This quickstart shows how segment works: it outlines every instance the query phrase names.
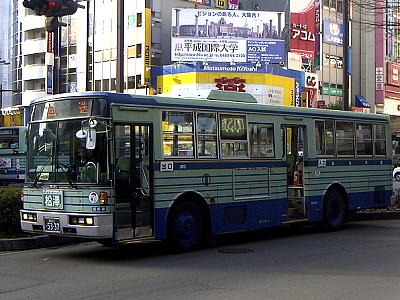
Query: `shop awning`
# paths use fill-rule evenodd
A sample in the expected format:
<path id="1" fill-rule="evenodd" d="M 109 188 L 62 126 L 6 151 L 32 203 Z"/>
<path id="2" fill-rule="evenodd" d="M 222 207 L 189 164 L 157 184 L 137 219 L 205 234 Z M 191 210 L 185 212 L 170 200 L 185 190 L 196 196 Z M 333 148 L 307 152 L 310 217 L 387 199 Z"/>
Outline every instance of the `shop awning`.
<path id="1" fill-rule="evenodd" d="M 371 107 L 367 100 L 362 96 L 360 95 L 355 95 L 355 106 L 358 107 L 365 108 L 369 108 Z"/>

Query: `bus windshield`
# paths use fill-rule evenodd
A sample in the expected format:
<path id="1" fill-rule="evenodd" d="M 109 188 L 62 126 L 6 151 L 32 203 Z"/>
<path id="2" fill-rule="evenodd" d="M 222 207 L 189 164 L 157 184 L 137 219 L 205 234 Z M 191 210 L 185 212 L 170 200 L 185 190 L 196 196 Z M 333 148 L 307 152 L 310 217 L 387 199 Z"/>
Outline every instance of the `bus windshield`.
<path id="1" fill-rule="evenodd" d="M 109 181 L 108 150 L 108 144 L 109 128 L 109 121 L 105 119 L 96 118 L 86 119 L 64 120 L 35 123 L 30 124 L 28 144 L 28 160 L 27 165 L 29 181 L 35 185 L 39 182 L 46 183 L 63 183 L 67 182 L 71 184 L 80 183 L 106 183 Z M 96 121 L 93 127 L 88 124 L 94 120 Z M 82 135 L 83 131 L 87 135 Z M 93 142 L 88 144 L 88 140 Z"/>

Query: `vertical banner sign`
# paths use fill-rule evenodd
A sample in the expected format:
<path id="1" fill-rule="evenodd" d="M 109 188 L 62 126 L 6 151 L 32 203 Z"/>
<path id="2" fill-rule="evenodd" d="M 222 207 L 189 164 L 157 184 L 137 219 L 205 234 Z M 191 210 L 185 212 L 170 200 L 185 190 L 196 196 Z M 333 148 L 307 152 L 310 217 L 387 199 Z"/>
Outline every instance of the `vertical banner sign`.
<path id="1" fill-rule="evenodd" d="M 384 60 L 385 56 L 384 49 L 384 43 L 380 42 L 375 42 L 375 57 L 376 77 L 375 100 L 375 104 L 384 104 Z M 384 26 L 385 6 L 385 2 L 382 0 L 376 0 L 375 19 L 375 41 L 383 41 L 385 38 Z"/>
<path id="2" fill-rule="evenodd" d="M 399 78 L 400 72 L 400 65 L 388 62 L 388 70 L 387 83 L 391 85 L 398 86 L 399 88 L 400 84 L 400 76 Z"/>
<path id="3" fill-rule="evenodd" d="M 46 62 L 46 70 L 45 89 L 47 94 L 53 94 L 53 88 L 54 68 L 54 40 L 53 42 L 54 33 L 52 32 L 46 32 L 46 45 L 47 47 L 45 60 Z"/>
<path id="4" fill-rule="evenodd" d="M 227 4 L 228 0 L 215 0 L 215 4 L 216 8 L 225 9 L 227 9 L 228 5 Z"/>
<path id="5" fill-rule="evenodd" d="M 319 70 L 321 62 L 320 63 L 321 41 L 321 36 L 320 32 L 321 30 L 321 0 L 315 0 L 315 55 L 314 64 L 316 69 Z"/>
<path id="6" fill-rule="evenodd" d="M 315 58 L 315 7 L 314 0 L 299 0 L 295 1 L 290 1 L 291 30 L 290 51 L 299 54 L 303 58 L 314 60 Z"/>
<path id="7" fill-rule="evenodd" d="M 144 83 L 147 87 L 151 88 L 151 9 L 147 8 L 145 10 L 145 40 L 144 61 Z"/>

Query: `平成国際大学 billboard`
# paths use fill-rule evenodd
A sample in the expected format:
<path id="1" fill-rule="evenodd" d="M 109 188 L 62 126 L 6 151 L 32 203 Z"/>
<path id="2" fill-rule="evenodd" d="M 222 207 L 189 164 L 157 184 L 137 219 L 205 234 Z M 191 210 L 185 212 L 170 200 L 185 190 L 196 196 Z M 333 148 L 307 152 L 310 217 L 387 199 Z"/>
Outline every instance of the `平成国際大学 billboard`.
<path id="1" fill-rule="evenodd" d="M 265 62 L 273 64 L 284 64 L 285 43 L 282 31 L 285 25 L 285 14 L 281 12 L 250 11 L 173 8 L 172 13 L 171 44 L 171 61 L 207 61 L 230 62 Z"/>

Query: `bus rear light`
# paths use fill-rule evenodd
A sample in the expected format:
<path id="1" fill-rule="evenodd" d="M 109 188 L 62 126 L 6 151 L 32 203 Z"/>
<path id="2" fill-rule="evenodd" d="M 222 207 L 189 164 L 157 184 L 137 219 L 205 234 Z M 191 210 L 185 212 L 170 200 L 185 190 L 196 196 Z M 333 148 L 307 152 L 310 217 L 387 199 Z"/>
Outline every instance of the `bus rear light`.
<path id="1" fill-rule="evenodd" d="M 35 222 L 37 221 L 37 214 L 33 213 L 23 213 L 22 216 L 22 220 L 26 221 Z"/>
<path id="2" fill-rule="evenodd" d="M 108 203 L 108 193 L 106 192 L 100 192 L 100 194 L 99 201 L 101 205 L 107 205 Z"/>

